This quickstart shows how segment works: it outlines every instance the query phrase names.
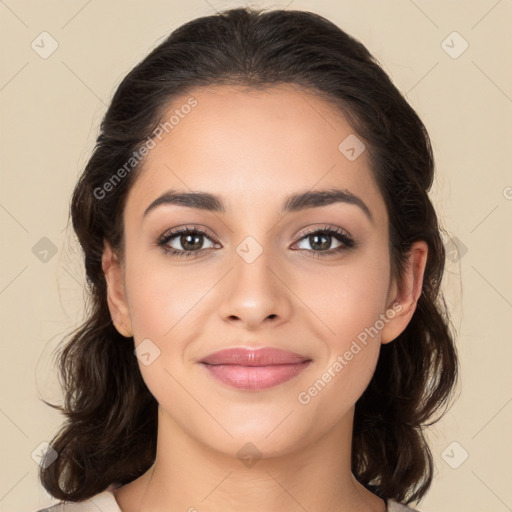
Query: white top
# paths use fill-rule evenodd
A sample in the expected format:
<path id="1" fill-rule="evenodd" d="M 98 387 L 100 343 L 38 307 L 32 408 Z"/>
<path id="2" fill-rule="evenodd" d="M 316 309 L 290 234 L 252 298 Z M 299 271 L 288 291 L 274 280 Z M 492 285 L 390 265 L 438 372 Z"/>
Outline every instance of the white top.
<path id="1" fill-rule="evenodd" d="M 123 512 L 119 507 L 113 493 L 116 486 L 110 486 L 107 490 L 81 502 L 60 502 L 48 508 L 41 509 L 34 512 L 98 512 L 99 510 L 103 512 Z M 387 500 L 387 512 L 420 512 L 416 510 L 392 500 Z"/>

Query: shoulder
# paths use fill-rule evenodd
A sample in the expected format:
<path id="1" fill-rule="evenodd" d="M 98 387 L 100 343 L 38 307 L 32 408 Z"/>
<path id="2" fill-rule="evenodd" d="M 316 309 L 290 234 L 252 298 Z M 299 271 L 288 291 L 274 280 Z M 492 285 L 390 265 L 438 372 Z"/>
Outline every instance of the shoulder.
<path id="1" fill-rule="evenodd" d="M 387 512 L 421 512 L 417 510 L 409 507 L 408 506 L 390 499 L 388 500 L 387 501 Z"/>
<path id="2" fill-rule="evenodd" d="M 78 502 L 72 502 L 62 501 L 46 508 L 35 511 L 36 512 L 96 512 L 100 511 L 105 512 L 122 512 L 117 503 L 112 492 L 111 487 L 105 491 L 98 494 L 86 500 Z"/>

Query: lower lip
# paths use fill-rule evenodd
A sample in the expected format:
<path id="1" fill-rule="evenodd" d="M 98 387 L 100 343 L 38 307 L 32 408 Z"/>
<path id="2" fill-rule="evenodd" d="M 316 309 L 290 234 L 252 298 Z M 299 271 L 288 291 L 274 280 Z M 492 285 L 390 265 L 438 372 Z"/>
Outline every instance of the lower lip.
<path id="1" fill-rule="evenodd" d="M 254 390 L 261 390 L 275 386 L 291 379 L 300 373 L 309 365 L 311 361 L 306 361 L 301 363 L 279 365 L 259 366 L 221 365 L 202 364 L 212 376 L 225 384 L 239 389 Z"/>

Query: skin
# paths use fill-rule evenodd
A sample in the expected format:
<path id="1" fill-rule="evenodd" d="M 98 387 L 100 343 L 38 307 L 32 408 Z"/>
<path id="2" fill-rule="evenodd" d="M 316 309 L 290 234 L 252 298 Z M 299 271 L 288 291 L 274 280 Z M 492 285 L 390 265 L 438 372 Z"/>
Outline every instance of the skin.
<path id="1" fill-rule="evenodd" d="M 117 490 L 115 495 L 122 512 L 191 511 L 271 511 L 384 512 L 386 503 L 360 485 L 351 474 L 350 460 L 354 405 L 372 378 L 382 343 L 392 342 L 408 325 L 420 297 L 428 245 L 421 240 L 413 245 L 404 279 L 398 282 L 391 278 L 387 208 L 372 176 L 367 151 L 351 162 L 337 148 L 353 130 L 345 118 L 326 101 L 297 86 L 281 85 L 263 91 L 221 85 L 192 91 L 199 104 L 150 152 L 128 196 L 124 212 L 125 257 L 118 257 L 106 242 L 103 257 L 110 311 L 116 328 L 125 336 L 133 336 L 137 346 L 148 337 L 161 353 L 148 367 L 138 361 L 144 381 L 159 403 L 157 455 L 155 465 L 139 478 Z M 214 380 L 197 361 L 211 352 L 234 346 L 257 347 L 264 345 L 297 352 L 313 359 L 308 368 L 289 381 L 263 391 L 237 390 Z M 337 203 L 279 216 L 279 211 L 289 194 L 332 187 L 342 187 L 362 198 L 373 215 L 373 224 L 356 204 Z M 363 331 L 397 304 L 401 309 L 325 387 L 305 405 L 296 400 L 299 393 L 309 389 Z M 215 213 L 178 205 L 160 205 L 143 218 L 144 211 L 153 200 L 169 189 L 209 192 L 222 196 L 227 212 Z M 178 226 L 199 226 L 213 236 L 199 239 L 203 253 L 189 258 L 167 255 L 156 243 L 161 235 Z M 317 258 L 313 254 L 321 252 L 303 232 L 328 225 L 344 229 L 359 242 L 355 248 Z M 250 264 L 235 250 L 248 235 L 254 238 L 263 252 Z M 249 467 L 236 454 L 248 442 L 261 458 Z M 176 98 L 165 119 L 190 96 Z M 326 240 L 330 252 L 342 244 L 333 237 Z M 183 250 L 179 235 L 168 245 Z"/>

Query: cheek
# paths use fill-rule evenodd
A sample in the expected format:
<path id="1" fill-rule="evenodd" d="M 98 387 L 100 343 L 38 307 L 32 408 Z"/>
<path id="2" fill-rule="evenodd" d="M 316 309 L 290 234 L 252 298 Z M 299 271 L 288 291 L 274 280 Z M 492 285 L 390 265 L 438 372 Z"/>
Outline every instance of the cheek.
<path id="1" fill-rule="evenodd" d="M 381 330 L 384 325 L 381 314 L 385 314 L 384 307 L 387 289 L 385 266 L 375 265 L 371 271 L 368 266 L 360 269 L 355 266 L 346 269 L 346 273 L 337 272 L 337 276 L 325 280 L 322 293 L 318 290 L 308 296 L 317 307 L 315 311 L 325 327 L 323 337 L 325 356 L 317 371 L 306 384 L 297 397 L 298 403 L 304 406 L 312 416 L 324 418 L 326 424 L 335 425 L 359 399 L 370 382 L 378 361 L 381 345 Z"/>
<path id="2" fill-rule="evenodd" d="M 136 341 L 147 337 L 162 340 L 167 337 L 172 337 L 184 325 L 190 322 L 196 313 L 197 307 L 213 283 L 212 276 L 204 275 L 196 266 L 189 266 L 173 267 L 165 261 L 165 258 L 152 259 L 151 263 L 133 255 L 131 262 L 127 264 L 126 279 L 134 336 Z"/>
<path id="3" fill-rule="evenodd" d="M 381 332 L 386 320 L 392 319 L 385 310 L 389 281 L 389 261 L 385 253 L 363 255 L 352 263 L 334 269 L 330 272 L 308 277 L 303 283 L 302 295 L 308 298 L 307 304 L 317 317 L 322 320 L 322 328 L 328 362 L 322 369 L 323 373 L 316 376 L 319 380 L 317 389 L 330 388 L 324 397 L 329 402 L 328 396 L 333 392 L 332 401 L 340 407 L 356 401 L 367 386 L 373 374 L 379 356 L 381 344 Z"/>
<path id="4" fill-rule="evenodd" d="M 127 263 L 126 284 L 130 307 L 135 346 L 139 354 L 139 367 L 142 377 L 148 388 L 159 403 L 166 403 L 171 395 L 173 399 L 172 405 L 180 408 L 177 397 L 182 397 L 184 401 L 180 407 L 187 408 L 187 398 L 182 396 L 183 391 L 178 383 L 185 382 L 187 377 L 187 368 L 185 358 L 186 350 L 190 340 L 198 337 L 202 324 L 197 318 L 201 310 L 201 298 L 206 294 L 208 281 L 204 279 L 191 267 L 172 268 L 162 257 L 162 261 L 143 262 L 143 258 L 138 259 L 133 253 L 131 263 Z M 145 353 L 150 354 L 146 360 L 142 357 Z"/>
<path id="5" fill-rule="evenodd" d="M 367 328 L 371 328 L 385 311 L 389 282 L 389 259 L 386 252 L 368 251 L 365 253 L 355 254 L 342 265 L 335 267 L 318 269 L 315 273 L 311 272 L 303 275 L 297 282 L 300 297 L 304 297 L 304 302 L 311 312 L 315 314 L 322 322 L 325 327 L 324 333 L 328 335 L 337 350 L 343 350 L 344 346 Z"/>

